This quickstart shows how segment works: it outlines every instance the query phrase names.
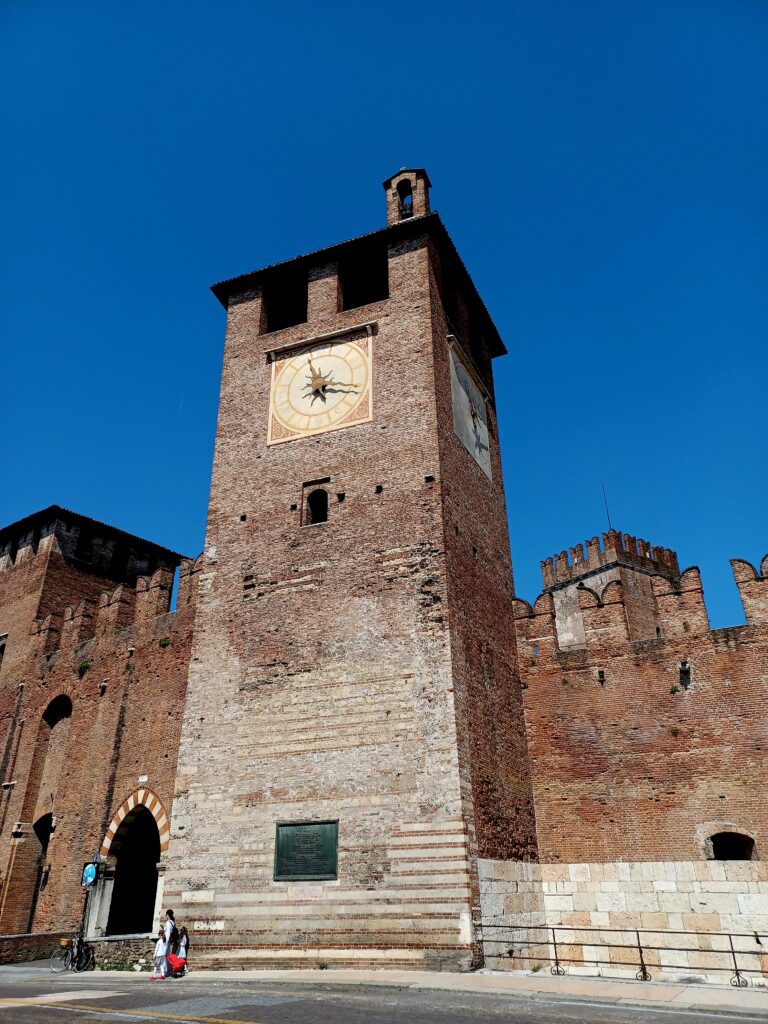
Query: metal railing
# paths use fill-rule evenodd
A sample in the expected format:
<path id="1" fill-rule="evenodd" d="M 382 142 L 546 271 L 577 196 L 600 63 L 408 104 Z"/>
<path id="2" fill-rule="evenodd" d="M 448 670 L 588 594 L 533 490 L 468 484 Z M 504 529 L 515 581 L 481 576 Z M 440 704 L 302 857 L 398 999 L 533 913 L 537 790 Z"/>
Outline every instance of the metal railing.
<path id="1" fill-rule="evenodd" d="M 487 951 L 488 957 L 507 957 L 523 960 L 548 960 L 552 975 L 566 974 L 565 965 L 592 966 L 606 968 L 628 967 L 634 969 L 637 980 L 651 981 L 649 966 L 663 970 L 673 969 L 695 971 L 706 974 L 725 971 L 731 974 L 730 983 L 735 987 L 745 987 L 749 984 L 747 975 L 767 976 L 768 972 L 768 936 L 761 937 L 758 933 L 738 933 L 578 926 L 520 925 L 483 925 L 484 945 L 500 947 L 498 952 Z M 719 963 L 705 963 L 700 966 L 664 964 L 662 955 L 676 953 L 694 954 L 706 958 L 721 958 Z M 608 959 L 589 958 L 585 955 L 588 950 L 631 951 L 632 959 L 614 959 L 611 951 Z M 759 967 L 745 966 L 745 957 L 766 959 Z M 683 944 L 679 936 L 695 938 L 697 945 Z M 744 949 L 738 940 L 751 940 L 754 948 Z M 582 956 L 570 956 L 574 946 L 582 947 Z M 704 946 L 718 945 L 722 948 L 703 948 L 698 942 L 699 937 L 704 937 Z M 651 938 L 664 936 L 663 944 L 653 943 Z M 605 941 L 605 935 L 617 937 L 616 941 Z M 508 934 L 492 936 L 491 932 L 503 932 Z M 546 951 L 536 952 L 544 946 Z M 630 952 L 617 954 L 630 956 Z"/>

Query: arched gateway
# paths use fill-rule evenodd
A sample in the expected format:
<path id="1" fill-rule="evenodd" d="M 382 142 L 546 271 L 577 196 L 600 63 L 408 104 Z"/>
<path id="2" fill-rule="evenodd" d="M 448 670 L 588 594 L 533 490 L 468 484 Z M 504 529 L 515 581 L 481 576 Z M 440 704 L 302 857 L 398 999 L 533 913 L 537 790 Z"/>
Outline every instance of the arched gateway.
<path id="1" fill-rule="evenodd" d="M 88 930 L 96 934 L 114 935 L 144 933 L 152 930 L 157 909 L 159 881 L 158 862 L 167 848 L 169 839 L 169 819 L 162 802 L 150 789 L 142 788 L 130 795 L 115 813 L 100 850 L 100 856 L 105 863 L 91 897 L 88 913 Z"/>

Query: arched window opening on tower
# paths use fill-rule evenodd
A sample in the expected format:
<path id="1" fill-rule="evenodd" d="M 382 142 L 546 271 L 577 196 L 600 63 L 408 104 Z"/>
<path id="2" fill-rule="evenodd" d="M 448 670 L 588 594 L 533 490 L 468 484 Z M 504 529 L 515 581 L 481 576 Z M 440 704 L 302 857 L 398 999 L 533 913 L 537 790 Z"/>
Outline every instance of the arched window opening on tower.
<path id="1" fill-rule="evenodd" d="M 752 837 L 742 833 L 728 831 L 724 831 L 711 836 L 707 843 L 709 859 L 718 860 L 750 860 L 757 859 L 755 853 L 755 842 Z"/>
<path id="2" fill-rule="evenodd" d="M 397 184 L 397 189 L 399 200 L 399 210 L 401 219 L 406 219 L 413 216 L 413 198 L 411 181 L 408 179 L 403 179 Z"/>
<path id="3" fill-rule="evenodd" d="M 305 525 L 315 525 L 327 522 L 328 518 L 328 494 L 326 490 L 319 488 L 310 492 L 307 497 L 306 504 L 306 510 Z"/>

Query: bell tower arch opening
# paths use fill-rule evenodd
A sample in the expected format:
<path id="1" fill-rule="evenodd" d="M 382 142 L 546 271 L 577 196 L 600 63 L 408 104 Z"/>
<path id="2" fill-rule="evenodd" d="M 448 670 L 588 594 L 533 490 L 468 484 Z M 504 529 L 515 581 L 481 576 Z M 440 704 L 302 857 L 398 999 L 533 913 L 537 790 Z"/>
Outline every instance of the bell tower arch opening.
<path id="1" fill-rule="evenodd" d="M 111 843 L 110 854 L 114 864 L 114 878 L 106 930 L 107 935 L 122 935 L 148 932 L 152 930 L 158 882 L 158 865 L 161 849 L 160 834 L 156 820 L 146 806 L 140 804 L 134 807 L 125 817 L 118 828 Z"/>

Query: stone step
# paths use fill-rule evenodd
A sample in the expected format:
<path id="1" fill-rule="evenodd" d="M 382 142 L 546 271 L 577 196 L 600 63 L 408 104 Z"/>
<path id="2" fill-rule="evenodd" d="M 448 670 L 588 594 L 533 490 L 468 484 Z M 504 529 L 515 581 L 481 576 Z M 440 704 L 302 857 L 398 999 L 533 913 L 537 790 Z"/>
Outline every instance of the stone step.
<path id="1" fill-rule="evenodd" d="M 452 948 L 462 946 L 460 921 L 431 920 L 419 921 L 409 919 L 384 922 L 371 920 L 369 928 L 364 921 L 356 921 L 354 926 L 333 926 L 332 921 L 328 927 L 308 928 L 307 922 L 297 919 L 292 925 L 292 934 L 286 935 L 286 922 L 280 921 L 273 927 L 249 928 L 238 935 L 237 926 L 232 927 L 227 941 L 215 942 L 212 936 L 195 932 L 195 957 L 200 948 L 210 950 L 249 950 L 267 948 L 282 948 L 289 951 L 298 948 L 375 948 L 384 949 L 395 948 L 430 949 L 438 947 Z M 291 937 L 295 941 L 289 944 Z"/>
<path id="2" fill-rule="evenodd" d="M 460 897 L 438 901 L 420 903 L 404 901 L 395 901 L 364 906 L 339 904 L 332 907 L 316 903 L 260 905 L 256 904 L 230 905 L 220 912 L 228 919 L 257 918 L 265 917 L 282 921 L 293 919 L 302 920 L 318 919 L 322 920 L 337 919 L 345 920 L 398 918 L 404 915 L 418 919 L 438 916 L 450 920 L 469 904 L 465 895 Z"/>
<path id="3" fill-rule="evenodd" d="M 330 969 L 345 967 L 363 969 L 400 969 L 423 970 L 425 961 L 425 952 L 420 950 L 397 948 L 362 948 L 354 949 L 336 948 L 300 947 L 289 949 L 272 947 L 231 950 L 195 950 L 195 965 L 201 968 L 241 970 L 254 969 L 318 968 L 322 965 Z"/>
<path id="4" fill-rule="evenodd" d="M 218 894 L 205 903 L 198 901 L 194 906 L 209 906 L 213 904 L 219 907 L 256 906 L 271 908 L 278 906 L 289 906 L 316 907 L 321 910 L 338 912 L 343 904 L 351 904 L 351 912 L 358 912 L 360 903 L 386 907 L 397 902 L 439 902 L 444 900 L 450 902 L 458 898 L 465 898 L 470 886 L 452 878 L 443 884 L 431 886 L 417 881 L 412 881 L 390 888 L 381 888 L 374 890 L 323 890 L 321 895 L 287 897 L 284 892 L 226 893 Z"/>
<path id="5" fill-rule="evenodd" d="M 418 860 L 438 860 L 445 859 L 453 861 L 458 859 L 467 860 L 463 844 L 449 845 L 440 844 L 430 845 L 422 844 L 417 847 L 388 847 L 388 855 L 391 861 L 402 861 L 411 859 Z"/>
<path id="6" fill-rule="evenodd" d="M 464 833 L 452 833 L 422 832 L 420 833 L 409 833 L 401 835 L 395 834 L 391 837 L 388 844 L 388 848 L 421 847 L 428 849 L 442 846 L 459 847 L 464 847 L 468 839 Z"/>
<path id="7" fill-rule="evenodd" d="M 398 865 L 398 870 L 388 877 L 396 881 L 397 887 L 405 889 L 415 886 L 440 886 L 444 885 L 469 886 L 471 882 L 469 873 L 464 862 L 460 862 L 449 869 L 429 871 L 429 867 L 422 864 L 418 865 L 411 870 L 406 870 Z"/>
<path id="8" fill-rule="evenodd" d="M 465 823 L 461 820 L 448 820 L 444 821 L 432 821 L 406 822 L 402 823 L 393 830 L 393 835 L 422 833 L 425 832 L 436 832 L 440 834 L 456 833 L 457 832 L 466 833 L 466 828 Z"/>

